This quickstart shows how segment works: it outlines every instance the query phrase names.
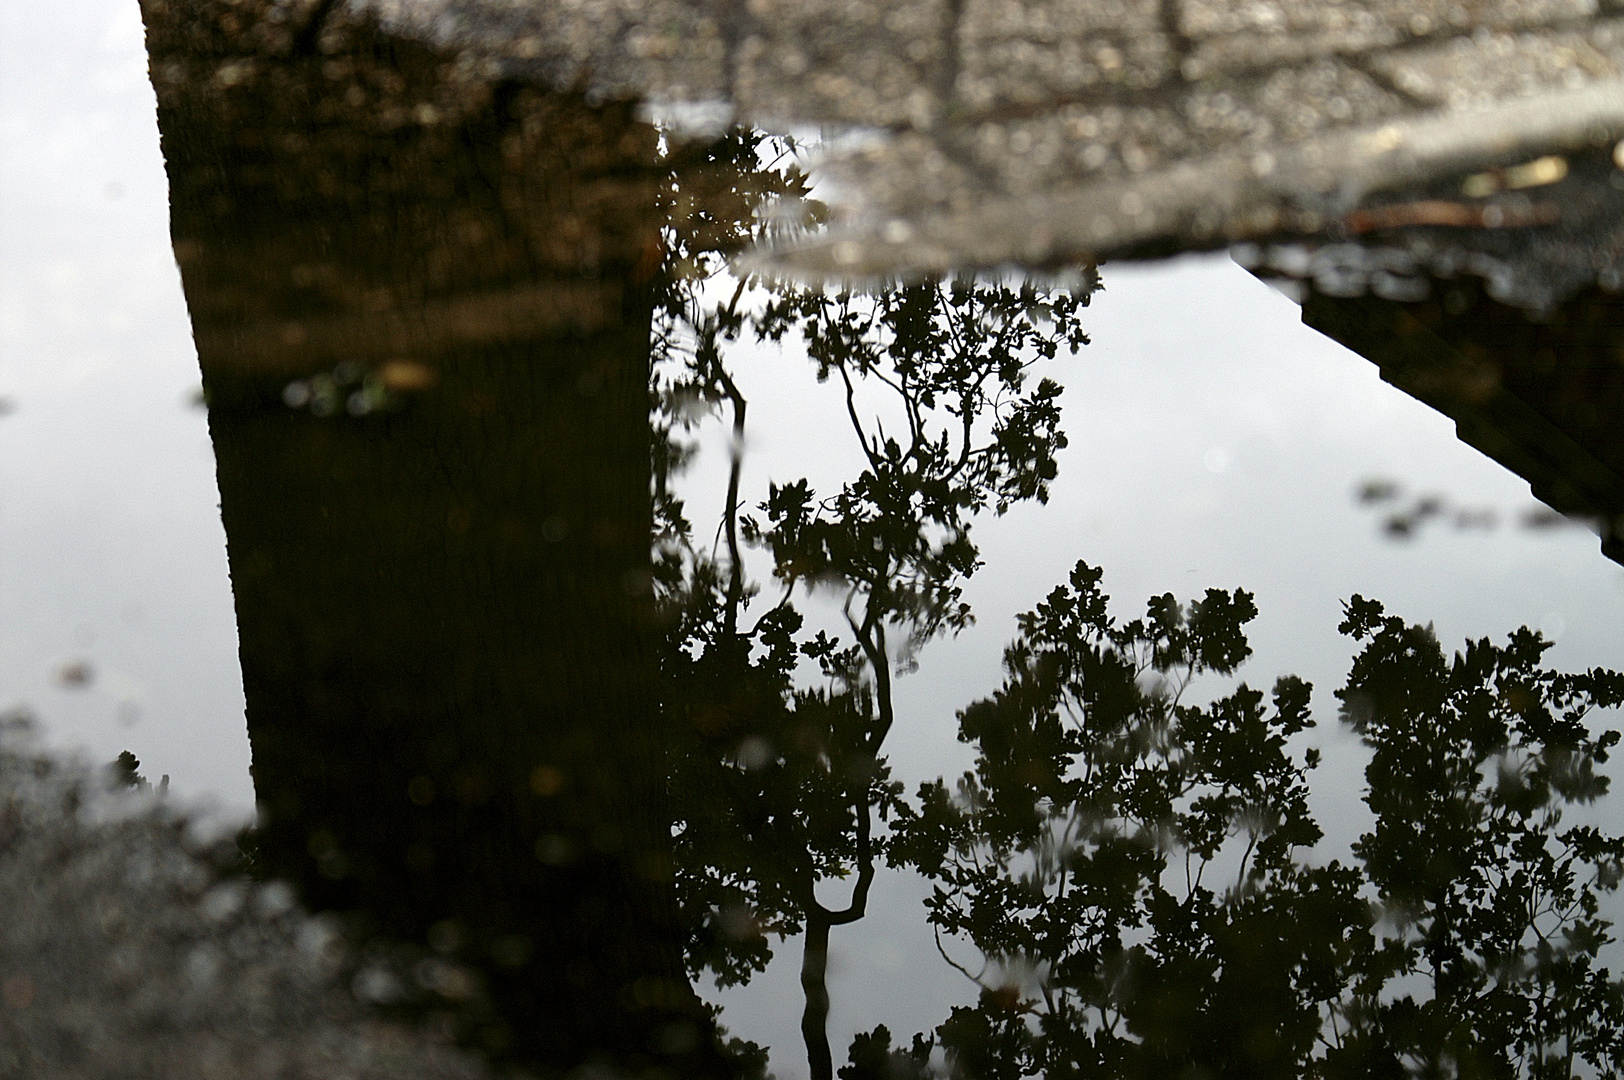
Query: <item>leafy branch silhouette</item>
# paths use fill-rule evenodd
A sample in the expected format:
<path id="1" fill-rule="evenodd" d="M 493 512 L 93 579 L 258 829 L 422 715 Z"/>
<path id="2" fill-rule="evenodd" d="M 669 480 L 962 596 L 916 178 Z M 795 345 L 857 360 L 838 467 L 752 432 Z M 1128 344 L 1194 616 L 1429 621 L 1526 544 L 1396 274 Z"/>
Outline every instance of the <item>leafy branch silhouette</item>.
<path id="1" fill-rule="evenodd" d="M 1624 703 L 1624 675 L 1600 669 L 1569 675 L 1541 666 L 1549 643 L 1524 627 L 1499 645 L 1480 639 L 1448 658 L 1434 635 L 1355 595 L 1340 630 L 1362 645 L 1339 696 L 1342 718 L 1370 747 L 1365 796 L 1374 824 L 1352 848 L 1352 861 L 1312 865 L 1305 852 L 1322 838 L 1307 801 L 1315 751 L 1293 752 L 1294 738 L 1312 726 L 1309 684 L 1283 677 L 1269 700 L 1243 683 L 1199 708 L 1182 700 L 1194 682 L 1232 675 L 1249 653 L 1244 627 L 1257 613 L 1248 593 L 1213 590 L 1189 606 L 1156 596 L 1141 619 L 1119 624 L 1108 613 L 1099 570 L 1079 562 L 1069 582 L 1020 619 L 1020 635 L 1007 651 L 1005 685 L 961 713 L 961 738 L 977 747 L 976 767 L 951 790 L 941 781 L 921 787 L 916 804 L 897 802 L 890 862 L 917 868 L 937 883 L 927 908 L 945 957 L 981 985 L 980 997 L 903 1053 L 877 1030 L 853 1045 L 849 1079 L 928 1072 L 928 1050 L 940 1044 L 954 1075 L 1001 1079 L 1032 1075 L 1458 1076 L 1572 1077 L 1579 1065 L 1613 1076 L 1624 1059 L 1624 987 L 1598 960 L 1614 940 L 1600 905 L 1624 877 L 1624 841 L 1590 826 L 1563 826 L 1564 809 L 1602 798 L 1608 783 L 1597 771 L 1620 735 L 1590 732 L 1589 714 Z M 953 959 L 950 946 L 966 940 L 982 958 L 974 965 Z"/>
<path id="2" fill-rule="evenodd" d="M 725 300 L 715 300 L 716 258 L 678 236 L 666 258 L 674 273 L 659 322 L 655 387 L 656 588 L 667 623 L 661 670 L 673 737 L 669 790 L 677 820 L 677 886 L 688 922 L 689 970 L 710 972 L 723 985 L 742 983 L 764 968 L 772 954 L 768 937 L 803 933 L 804 1034 L 813 1080 L 832 1079 L 826 976 L 829 930 L 863 918 L 883 841 L 876 831 L 902 792 L 890 779 L 882 747 L 895 722 L 891 679 L 931 637 L 961 629 L 972 619 L 961 585 L 981 564 L 970 530 L 977 515 L 1046 496 L 1065 437 L 1059 426 L 1059 386 L 1046 378 L 1029 385 L 1029 364 L 1087 343 L 1079 319 L 1088 294 L 966 279 L 913 283 L 862 294 L 740 278 Z M 820 380 L 839 392 L 864 464 L 858 475 L 821 498 L 806 479 L 773 485 L 753 513 L 744 509 L 739 467 L 748 403 L 726 365 L 727 352 L 741 342 L 780 342 L 795 333 L 802 339 Z M 689 432 L 717 413 L 725 415 L 735 437 L 727 494 L 713 544 L 699 539 L 671 481 L 693 456 Z M 851 638 L 807 632 L 796 589 L 834 591 Z M 769 554 L 778 595 L 768 603 L 744 571 L 747 546 Z M 902 426 L 893 433 L 859 411 L 859 397 L 871 391 L 888 395 Z M 832 878 L 852 881 L 846 904 L 832 908 L 819 899 L 817 885 Z M 760 189 L 804 196 L 804 180 L 790 165 Z M 736 135 L 739 155 L 766 157 L 757 136 Z M 817 669 L 816 686 L 797 678 L 804 665 Z"/>

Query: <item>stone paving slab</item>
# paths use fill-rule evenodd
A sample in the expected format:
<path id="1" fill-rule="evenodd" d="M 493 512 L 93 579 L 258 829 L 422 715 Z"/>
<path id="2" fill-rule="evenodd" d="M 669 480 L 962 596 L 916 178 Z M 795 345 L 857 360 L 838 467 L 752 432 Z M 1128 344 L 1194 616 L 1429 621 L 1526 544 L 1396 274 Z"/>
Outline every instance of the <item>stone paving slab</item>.
<path id="1" fill-rule="evenodd" d="M 1603 150 L 1624 138 L 1624 0 L 709 0 L 353 0 L 401 31 L 462 49 L 487 65 L 609 95 L 636 94 L 657 102 L 723 102 L 738 119 L 772 129 L 867 130 L 879 137 L 848 143 L 817 161 L 835 210 L 832 228 L 774 255 L 774 262 L 811 274 L 868 275 L 1004 264 L 1048 265 L 1335 231 L 1361 205 L 1518 160 Z M 1585 255 L 1593 278 L 1624 256 L 1605 246 Z"/>
<path id="2" fill-rule="evenodd" d="M 1624 0 L 909 0 L 339 0 L 396 32 L 451 51 L 472 87 L 508 76 L 667 106 L 685 104 L 772 130 L 868 134 L 825 143 L 815 165 L 832 224 L 815 235 L 783 241 L 756 264 L 808 275 L 856 277 L 1007 265 L 1048 266 L 1287 239 L 1448 248 L 1457 263 L 1492 253 L 1496 272 L 1529 307 L 1550 302 L 1540 280 L 1609 282 L 1624 268 L 1624 240 L 1593 198 L 1571 199 L 1569 189 L 1466 193 L 1451 187 L 1470 175 L 1528 160 L 1602 153 L 1624 140 Z M 320 16 L 338 10 L 329 0 L 271 0 L 271 16 L 221 40 L 216 81 L 226 87 L 279 50 L 275 37 L 320 36 Z M 1452 204 L 1448 220 L 1349 230 L 1360 209 L 1421 199 Z M 1526 241 L 1510 253 L 1497 231 L 1513 230 Z M 1574 221 L 1603 225 L 1587 241 L 1575 235 Z M 1486 212 L 1498 225 L 1463 225 Z M 1578 262 L 1550 264 L 1557 249 Z"/>

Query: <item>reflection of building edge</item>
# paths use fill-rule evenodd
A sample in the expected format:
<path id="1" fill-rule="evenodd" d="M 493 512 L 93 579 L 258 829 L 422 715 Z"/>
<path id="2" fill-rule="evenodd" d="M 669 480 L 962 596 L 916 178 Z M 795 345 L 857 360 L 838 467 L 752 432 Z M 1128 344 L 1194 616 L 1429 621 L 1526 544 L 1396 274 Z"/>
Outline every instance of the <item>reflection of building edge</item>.
<path id="1" fill-rule="evenodd" d="M 653 686 L 648 395 L 652 265 L 660 226 L 655 133 L 624 104 L 589 106 L 578 97 L 457 78 L 448 57 L 381 37 L 328 2 L 311 6 L 326 24 L 291 28 L 268 17 L 294 8 L 250 0 L 148 0 L 144 7 L 171 196 L 172 228 L 207 392 L 236 606 L 256 794 L 264 812 L 255 852 L 264 873 L 292 880 L 312 907 L 350 913 L 383 938 L 433 944 L 483 972 L 495 1013 L 474 1001 L 462 1015 L 468 1035 L 550 1075 L 595 1062 L 632 1074 L 657 1063 L 678 1076 L 725 1074 L 683 970 Z M 343 362 L 410 373 L 403 400 L 365 416 L 290 410 L 280 395 L 291 378 L 320 376 Z"/>
<path id="2" fill-rule="evenodd" d="M 1459 438 L 1529 481 L 1533 495 L 1559 512 L 1593 522 L 1601 533 L 1603 553 L 1624 563 L 1624 298 L 1593 290 L 1575 298 L 1543 320 L 1530 319 L 1520 311 L 1497 304 L 1475 287 L 1437 284 L 1439 297 L 1422 303 L 1403 303 L 1367 296 L 1339 299 L 1312 293 L 1303 304 L 1302 321 L 1377 364 L 1383 379 L 1454 420 Z"/>

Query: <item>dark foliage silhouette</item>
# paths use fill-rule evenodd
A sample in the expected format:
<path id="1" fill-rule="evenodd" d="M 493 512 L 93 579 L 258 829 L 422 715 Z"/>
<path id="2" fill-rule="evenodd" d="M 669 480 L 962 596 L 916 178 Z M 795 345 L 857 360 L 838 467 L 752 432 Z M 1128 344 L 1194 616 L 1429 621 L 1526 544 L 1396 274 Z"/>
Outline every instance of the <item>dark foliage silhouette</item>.
<path id="1" fill-rule="evenodd" d="M 1582 1063 L 1606 1076 L 1624 1065 L 1624 988 L 1598 960 L 1614 939 L 1599 906 L 1619 886 L 1624 840 L 1587 825 L 1564 825 L 1564 810 L 1601 799 L 1609 784 L 1597 771 L 1619 739 L 1618 731 L 1591 732 L 1587 714 L 1624 703 L 1624 675 L 1603 669 L 1565 675 L 1542 665 L 1551 643 L 1523 627 L 1498 646 L 1485 638 L 1448 657 L 1430 631 L 1385 613 L 1381 604 L 1355 596 L 1348 604 L 1341 631 L 1364 644 L 1341 691 L 1342 715 L 1371 749 L 1366 796 L 1376 824 L 1354 847 L 1384 917 L 1379 951 L 1357 977 L 1343 1012 L 1346 1032 L 1327 1064 L 1342 1076 L 1375 1069 L 1419 1075 L 1567 1077 Z"/>
<path id="2" fill-rule="evenodd" d="M 1591 733 L 1588 714 L 1624 702 L 1624 674 L 1602 670 L 1566 675 L 1540 665 L 1549 643 L 1523 628 L 1499 645 L 1477 640 L 1449 658 L 1432 634 L 1355 595 L 1340 629 L 1363 645 L 1340 692 L 1343 718 L 1371 749 L 1365 800 L 1374 820 L 1347 860 L 1315 864 L 1306 853 L 1322 836 L 1307 803 L 1315 751 L 1293 749 L 1312 722 L 1308 684 L 1283 677 L 1268 698 L 1243 683 L 1197 707 L 1184 699 L 1233 673 L 1249 653 L 1244 626 L 1257 614 L 1248 593 L 1214 591 L 1184 607 L 1168 595 L 1151 599 L 1144 618 L 1119 624 L 1108 613 L 1098 570 L 1080 562 L 1069 581 L 1022 618 L 1001 689 L 961 713 L 961 737 L 978 748 L 976 767 L 951 790 L 942 781 L 922 787 L 916 804 L 897 803 L 888 857 L 937 881 L 928 909 L 945 957 L 982 985 L 978 1006 L 959 1009 L 934 1033 L 956 1075 L 981 1078 L 1046 1076 L 1286 1076 L 1549 1077 L 1618 1072 L 1624 992 L 1600 960 L 1613 938 L 1600 904 L 1618 886 L 1624 842 L 1589 826 L 1563 826 L 1564 809 L 1599 799 L 1608 784 L 1596 771 L 1619 735 Z M 853 1068 L 870 1068 L 890 1034 L 877 1031 L 852 1046 Z M 973 966 L 953 958 L 968 943 L 980 957 Z"/>
<path id="3" fill-rule="evenodd" d="M 1046 497 L 1064 435 L 1059 428 L 1058 385 L 1044 379 L 1029 387 L 1026 369 L 1034 359 L 1086 343 L 1078 318 L 1088 294 L 960 279 L 912 284 L 862 294 L 786 287 L 741 278 L 726 302 L 705 304 L 694 286 L 709 268 L 703 258 L 675 260 L 689 276 L 669 291 L 657 344 L 666 362 L 656 382 L 657 587 L 669 622 L 662 683 L 677 739 L 669 787 L 678 824 L 678 884 L 690 930 L 689 970 L 709 970 L 724 986 L 746 981 L 772 957 L 769 937 L 805 933 L 803 1028 L 814 1078 L 826 1080 L 834 1071 L 824 1029 L 828 1006 L 825 972 L 829 929 L 863 917 L 878 855 L 874 817 L 887 815 L 900 789 L 890 782 L 882 748 L 893 721 L 890 680 L 928 638 L 963 627 L 972 617 L 959 592 L 980 561 L 969 533 L 976 514 Z M 736 450 L 716 549 L 702 544 L 667 479 L 686 462 L 682 436 L 704 413 L 727 411 L 738 446 L 745 432 L 746 400 L 725 365 L 727 348 L 742 340 L 777 341 L 798 332 L 820 378 L 841 394 L 865 464 L 858 476 L 821 498 L 806 480 L 772 487 L 754 514 L 744 511 Z M 811 632 L 794 602 L 797 586 L 833 591 L 851 637 Z M 761 590 L 745 578 L 744 549 L 766 551 L 781 595 L 753 606 Z M 889 435 L 854 404 L 864 390 L 889 394 L 902 430 Z M 847 906 L 830 909 L 815 894 L 819 880 L 855 877 Z M 815 686 L 796 676 L 803 665 L 816 665 Z M 765 186 L 800 195 L 794 178 Z M 760 155 L 759 140 L 747 136 L 739 144 Z"/>

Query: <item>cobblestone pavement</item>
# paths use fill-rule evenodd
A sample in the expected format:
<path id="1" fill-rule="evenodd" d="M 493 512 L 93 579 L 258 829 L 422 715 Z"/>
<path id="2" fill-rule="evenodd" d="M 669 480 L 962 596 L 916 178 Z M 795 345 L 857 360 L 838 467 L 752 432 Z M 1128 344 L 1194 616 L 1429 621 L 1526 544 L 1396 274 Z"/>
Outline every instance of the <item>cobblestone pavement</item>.
<path id="1" fill-rule="evenodd" d="M 633 94 L 664 102 L 725 102 L 744 120 L 771 128 L 811 125 L 853 133 L 820 162 L 838 211 L 836 226 L 788 254 L 801 270 L 856 274 L 1011 263 L 1033 266 L 1214 247 L 1248 239 L 1347 234 L 1391 228 L 1522 230 L 1557 227 L 1564 198 L 1539 200 L 1526 191 L 1561 180 L 1553 170 L 1478 180 L 1474 198 L 1458 188 L 1467 177 L 1548 157 L 1594 159 L 1624 176 L 1624 6 L 1619 0 L 552 0 L 355 0 L 401 31 L 467 50 L 468 62 L 615 95 Z M 1611 232 L 1587 243 L 1579 278 L 1616 276 L 1624 246 L 1614 202 Z M 1380 219 L 1348 217 L 1367 203 L 1418 201 L 1457 205 Z"/>

